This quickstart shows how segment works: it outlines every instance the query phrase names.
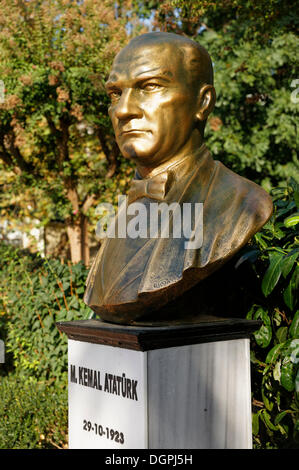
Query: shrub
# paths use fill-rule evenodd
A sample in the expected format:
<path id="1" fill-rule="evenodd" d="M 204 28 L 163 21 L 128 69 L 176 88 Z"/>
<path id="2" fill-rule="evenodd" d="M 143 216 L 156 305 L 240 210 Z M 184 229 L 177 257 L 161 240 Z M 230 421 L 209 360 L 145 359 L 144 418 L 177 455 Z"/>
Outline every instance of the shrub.
<path id="1" fill-rule="evenodd" d="M 67 431 L 68 427 L 67 422 L 68 417 L 67 398 L 67 376 L 66 374 L 53 384 L 45 382 L 40 382 L 35 379 L 27 380 L 15 373 L 11 373 L 6 376 L 0 378 L 0 417 L 0 449 L 7 449 L 52 448 L 67 448 Z"/>
<path id="2" fill-rule="evenodd" d="M 92 312 L 82 301 L 87 271 L 82 262 L 75 265 L 69 263 L 65 264 L 53 259 L 48 260 L 2 243 L 0 247 L 0 338 L 4 339 L 6 348 L 6 363 L 0 367 L 0 448 L 20 449 L 25 448 L 67 448 L 67 415 L 68 411 L 67 390 L 67 337 L 57 329 L 55 322 L 88 318 Z"/>
<path id="3" fill-rule="evenodd" d="M 299 323 L 298 297 L 299 277 L 299 224 L 299 185 L 292 179 L 289 186 L 281 188 L 277 188 L 273 191 L 274 211 L 272 218 L 255 237 L 255 244 L 247 247 L 240 261 L 250 260 L 258 282 L 259 288 L 252 296 L 252 305 L 247 315 L 247 319 L 259 319 L 263 321 L 261 328 L 255 333 L 251 346 L 253 405 L 253 427 L 254 445 L 258 448 L 271 448 L 295 447 L 299 445 Z"/>
<path id="4" fill-rule="evenodd" d="M 56 328 L 56 322 L 88 318 L 92 312 L 83 302 L 82 298 L 87 274 L 87 270 L 81 262 L 75 265 L 70 263 L 64 264 L 54 259 L 44 259 L 23 252 L 7 245 L 0 245 L 0 306 L 2 321 L 2 336 L 5 340 L 6 350 L 8 354 L 8 360 L 13 367 L 21 371 L 24 376 L 48 379 L 56 379 L 67 370 L 67 337 Z"/>

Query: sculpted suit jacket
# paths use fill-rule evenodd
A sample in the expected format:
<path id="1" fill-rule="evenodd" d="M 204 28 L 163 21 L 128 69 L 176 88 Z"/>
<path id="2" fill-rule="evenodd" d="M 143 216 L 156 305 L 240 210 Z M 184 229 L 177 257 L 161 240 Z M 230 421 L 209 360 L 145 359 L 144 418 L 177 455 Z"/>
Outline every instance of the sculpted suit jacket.
<path id="1" fill-rule="evenodd" d="M 167 189 L 164 202 L 192 203 L 203 202 L 203 242 L 201 247 L 196 249 L 185 249 L 184 245 L 186 240 L 182 238 L 106 238 L 103 243 L 93 263 L 88 278 L 84 301 L 105 321 L 128 324 L 132 322 L 145 319 L 149 314 L 159 322 L 159 309 L 178 298 L 185 292 L 209 276 L 235 255 L 267 221 L 272 213 L 272 202 L 270 197 L 261 187 L 231 171 L 218 161 L 214 161 L 206 146 L 202 145 L 196 155 L 187 156 L 161 172 L 167 172 Z M 145 196 L 137 200 L 147 206 L 154 200 Z M 200 309 L 200 297 L 198 303 Z"/>

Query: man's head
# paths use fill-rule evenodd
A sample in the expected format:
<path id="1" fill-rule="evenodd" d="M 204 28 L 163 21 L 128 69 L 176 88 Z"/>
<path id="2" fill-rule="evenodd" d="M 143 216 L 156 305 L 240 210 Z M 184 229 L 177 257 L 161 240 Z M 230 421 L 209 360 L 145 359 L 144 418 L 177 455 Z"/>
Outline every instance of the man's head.
<path id="1" fill-rule="evenodd" d="M 215 103 L 215 91 L 213 87 L 213 71 L 210 58 L 206 50 L 193 41 L 175 34 L 158 32 L 145 34 L 135 38 L 116 56 L 106 87 L 111 100 L 109 111 L 118 144 L 124 156 L 128 158 L 133 158 L 140 166 L 153 168 L 180 153 L 185 154 L 195 149 L 202 142 L 205 122 Z"/>

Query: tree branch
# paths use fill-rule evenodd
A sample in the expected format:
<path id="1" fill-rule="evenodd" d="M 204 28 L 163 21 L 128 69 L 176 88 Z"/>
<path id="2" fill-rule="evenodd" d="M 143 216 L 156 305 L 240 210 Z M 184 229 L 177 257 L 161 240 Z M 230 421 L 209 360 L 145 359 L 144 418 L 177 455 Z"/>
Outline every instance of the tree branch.
<path id="1" fill-rule="evenodd" d="M 65 183 L 67 190 L 67 198 L 70 202 L 72 206 L 74 212 L 80 211 L 79 210 L 79 198 L 77 190 L 72 181 L 71 178 L 67 178 L 69 179 L 66 179 Z"/>
<path id="2" fill-rule="evenodd" d="M 34 169 L 32 165 L 26 162 L 22 155 L 21 154 L 19 148 L 15 145 L 15 141 L 16 137 L 13 131 L 12 130 L 9 140 L 9 148 L 10 152 L 13 156 L 17 163 L 17 164 L 21 170 L 22 171 L 27 172 L 29 173 L 34 171 Z"/>
<path id="3" fill-rule="evenodd" d="M 51 113 L 46 112 L 45 115 L 46 118 L 50 129 L 52 134 L 54 134 L 56 138 L 57 139 L 61 137 L 61 132 L 60 130 L 56 128 L 55 124 L 50 114 Z"/>
<path id="4" fill-rule="evenodd" d="M 7 151 L 4 142 L 4 135 L 2 132 L 0 135 L 0 146 L 1 148 L 0 153 L 0 157 L 5 164 L 10 167 L 11 167 L 13 172 L 18 175 L 21 173 L 21 169 L 15 165 L 10 155 Z"/>
<path id="5" fill-rule="evenodd" d="M 89 208 L 93 205 L 96 200 L 96 198 L 95 194 L 91 194 L 93 195 L 86 195 L 86 196 L 83 201 L 82 208 L 82 213 L 85 214 L 86 214 Z"/>
<path id="6" fill-rule="evenodd" d="M 54 136 L 56 140 L 58 153 L 58 162 L 60 166 L 69 156 L 68 146 L 69 136 L 69 129 L 70 123 L 68 119 L 62 118 L 61 117 L 59 121 L 61 129 L 58 129 L 55 125 L 54 121 L 49 113 L 45 113 L 46 118 L 51 132 Z"/>

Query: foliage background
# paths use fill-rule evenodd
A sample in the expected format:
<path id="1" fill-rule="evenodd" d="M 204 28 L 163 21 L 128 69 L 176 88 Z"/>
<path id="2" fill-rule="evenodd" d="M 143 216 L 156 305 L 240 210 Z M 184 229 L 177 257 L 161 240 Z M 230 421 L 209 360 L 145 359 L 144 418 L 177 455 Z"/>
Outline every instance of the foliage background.
<path id="1" fill-rule="evenodd" d="M 17 222 L 27 217 L 44 225 L 54 219 L 63 221 L 66 226 L 80 228 L 83 241 L 83 225 L 94 231 L 97 218 L 95 207 L 100 202 L 116 202 L 117 195 L 125 192 L 134 170 L 131 164 L 120 157 L 115 146 L 107 113 L 108 102 L 102 87 L 114 54 L 133 36 L 150 28 L 185 34 L 208 48 L 214 64 L 217 105 L 206 127 L 206 141 L 214 156 L 235 171 L 271 190 L 275 204 L 273 217 L 240 254 L 235 270 L 246 268 L 248 274 L 243 285 L 241 276 L 235 291 L 245 295 L 251 307 L 243 315 L 262 320 L 263 324 L 251 341 L 252 358 L 253 432 L 255 448 L 298 448 L 299 364 L 298 261 L 299 242 L 298 227 L 298 99 L 293 85 L 299 77 L 296 56 L 298 48 L 298 19 L 295 0 L 245 0 L 196 0 L 144 1 L 134 0 L 69 2 L 62 0 L 55 2 L 33 0 L 29 2 L 2 0 L 0 15 L 0 77 L 5 83 L 6 101 L 0 105 L 0 214 L 3 219 Z M 37 255 L 0 245 L 0 338 L 5 340 L 7 350 L 6 363 L 0 367 L 0 448 L 65 448 L 67 444 L 67 340 L 55 327 L 55 321 L 88 318 L 91 312 L 81 301 L 88 269 L 81 262 L 74 264 L 67 260 L 43 259 Z"/>
<path id="2" fill-rule="evenodd" d="M 73 265 L 69 262 L 64 264 L 54 259 L 43 259 L 39 256 L 21 251 L 9 245 L 1 244 L 0 250 L 0 338 L 5 341 L 6 353 L 6 363 L 0 367 L 0 448 L 67 448 L 67 338 L 57 328 L 54 322 L 89 318 L 92 312 L 82 301 L 87 271 L 82 262 Z"/>
<path id="3" fill-rule="evenodd" d="M 299 185 L 293 179 L 287 188 L 276 188 L 274 192 L 274 215 L 246 248 L 238 263 L 250 262 L 254 273 L 253 282 L 246 282 L 246 291 L 251 297 L 251 307 L 246 316 L 249 319 L 262 320 L 262 326 L 254 335 L 251 344 L 253 406 L 253 434 L 255 448 L 298 448 L 299 444 L 299 311 L 298 307 L 299 279 Z"/>

